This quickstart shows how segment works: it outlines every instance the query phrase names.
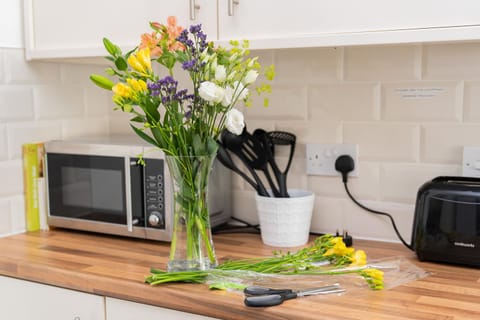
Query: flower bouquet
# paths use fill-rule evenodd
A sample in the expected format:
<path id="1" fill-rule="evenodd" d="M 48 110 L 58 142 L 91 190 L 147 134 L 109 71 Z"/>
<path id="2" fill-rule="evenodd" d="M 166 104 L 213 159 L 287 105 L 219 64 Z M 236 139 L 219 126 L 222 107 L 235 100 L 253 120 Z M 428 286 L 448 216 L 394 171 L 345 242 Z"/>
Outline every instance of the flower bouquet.
<path id="1" fill-rule="evenodd" d="M 248 42 L 231 42 L 231 48 L 215 47 L 207 38 L 200 25 L 192 25 L 187 30 L 177 25 L 176 17 L 169 17 L 166 24 L 150 23 L 153 32 L 142 35 L 139 46 L 126 53 L 108 39 L 104 38 L 103 42 L 113 66 L 105 70 L 109 77 L 93 74 L 89 78 L 100 87 L 112 91 L 116 109 L 133 115 L 130 120 L 133 131 L 145 141 L 163 151 L 174 183 L 174 215 L 169 270 L 209 269 L 216 266 L 217 262 L 211 236 L 207 198 L 208 177 L 218 148 L 217 140 L 224 127 L 239 135 L 243 129 L 243 114 L 233 107 L 241 100 L 248 106 L 252 103 L 249 87 L 256 81 L 260 72 L 265 71 L 266 80 L 271 80 L 275 74 L 272 66 L 263 70 L 257 58 L 249 57 Z M 191 81 L 186 87 L 181 87 L 173 73 L 182 70 L 188 74 Z M 268 83 L 256 87 L 256 92 L 262 94 L 271 92 Z M 153 64 L 162 70 L 157 71 Z M 117 83 L 109 79 L 116 78 Z"/>

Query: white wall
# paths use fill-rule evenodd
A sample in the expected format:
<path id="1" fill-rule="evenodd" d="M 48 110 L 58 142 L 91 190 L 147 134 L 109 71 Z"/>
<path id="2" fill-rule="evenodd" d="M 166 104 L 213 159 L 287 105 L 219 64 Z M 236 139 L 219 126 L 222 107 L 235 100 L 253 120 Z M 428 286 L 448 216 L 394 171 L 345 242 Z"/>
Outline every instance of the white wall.
<path id="1" fill-rule="evenodd" d="M 413 217 L 416 193 L 422 184 L 438 175 L 461 175 L 462 149 L 463 145 L 480 146 L 480 42 L 461 43 L 396 45 L 273 50 L 256 52 L 264 64 L 275 63 L 277 72 L 269 107 L 265 108 L 260 104 L 244 109 L 248 128 L 252 131 L 259 126 L 268 130 L 285 130 L 296 134 L 298 141 L 294 160 L 288 178 L 289 187 L 310 189 L 316 192 L 316 199 L 312 230 L 320 232 L 331 232 L 347 230 L 355 237 L 398 241 L 388 219 L 366 212 L 356 206 L 347 197 L 340 178 L 334 177 L 306 176 L 305 143 L 346 143 L 359 145 L 359 177 L 348 180 L 350 189 L 360 202 L 374 209 L 392 213 L 403 236 L 409 243 Z M 235 174 L 234 179 L 234 214 L 253 223 L 257 221 L 253 190 Z M 129 132 L 124 119 L 116 113 L 111 119 L 111 129 L 116 132 Z M 281 164 L 286 162 L 286 153 L 280 156 Z"/>
<path id="2" fill-rule="evenodd" d="M 19 5 L 20 0 L 3 0 L 0 5 L 0 178 L 0 236 L 25 231 L 24 212 L 23 181 L 21 154 L 21 147 L 23 143 L 90 134 L 105 133 L 109 131 L 108 113 L 110 97 L 103 91 L 93 86 L 88 79 L 89 73 L 102 72 L 103 68 L 92 66 L 63 64 L 40 62 L 26 62 L 24 56 Z"/>

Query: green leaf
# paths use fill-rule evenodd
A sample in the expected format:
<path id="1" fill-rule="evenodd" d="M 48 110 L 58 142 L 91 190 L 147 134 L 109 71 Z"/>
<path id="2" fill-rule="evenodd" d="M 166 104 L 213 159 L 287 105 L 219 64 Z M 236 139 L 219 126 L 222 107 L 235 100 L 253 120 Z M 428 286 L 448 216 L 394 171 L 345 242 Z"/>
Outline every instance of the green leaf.
<path id="1" fill-rule="evenodd" d="M 218 145 L 216 141 L 211 137 L 208 137 L 207 142 L 207 149 L 209 154 L 212 155 L 216 154 L 218 150 Z"/>
<path id="2" fill-rule="evenodd" d="M 143 123 L 147 120 L 146 119 L 144 116 L 137 115 L 139 116 L 137 116 L 133 118 L 129 120 L 132 122 L 136 122 Z"/>
<path id="3" fill-rule="evenodd" d="M 157 109 L 157 105 L 152 101 L 148 99 L 145 99 L 144 104 L 141 106 L 144 110 L 147 117 L 148 122 L 153 123 L 158 123 L 160 120 L 160 114 Z"/>
<path id="4" fill-rule="evenodd" d="M 124 57 L 120 56 L 115 59 L 115 65 L 119 70 L 124 71 L 128 68 L 128 66 L 127 62 Z"/>
<path id="5" fill-rule="evenodd" d="M 203 144 L 199 135 L 197 134 L 196 133 L 193 137 L 193 145 L 194 153 L 197 157 L 198 156 L 206 155 L 206 151 L 207 151 L 204 144 Z"/>
<path id="6" fill-rule="evenodd" d="M 106 70 L 105 68 L 105 73 L 110 76 L 114 76 L 116 73 L 116 71 L 111 68 L 107 68 Z"/>
<path id="7" fill-rule="evenodd" d="M 131 127 L 137 135 L 148 143 L 153 145 L 157 145 L 156 141 L 146 134 L 140 129 L 132 125 L 130 125 Z"/>
<path id="8" fill-rule="evenodd" d="M 155 145 L 156 145 L 161 148 L 166 148 L 167 146 L 167 144 L 159 129 L 155 127 L 154 127 L 150 129 L 156 141 Z"/>
<path id="9" fill-rule="evenodd" d="M 90 75 L 90 80 L 95 84 L 101 88 L 109 90 L 111 90 L 114 85 L 114 83 L 109 79 L 103 76 L 97 74 L 94 74 Z"/>
<path id="10" fill-rule="evenodd" d="M 103 38 L 103 42 L 104 46 L 109 54 L 115 57 L 122 54 L 120 53 L 122 53 L 120 48 L 114 44 L 108 39 L 107 38 Z"/>
<path id="11" fill-rule="evenodd" d="M 170 52 L 165 52 L 158 58 L 158 62 L 165 66 L 166 68 L 170 70 L 173 69 L 174 65 L 175 65 L 176 59 L 174 54 Z"/>

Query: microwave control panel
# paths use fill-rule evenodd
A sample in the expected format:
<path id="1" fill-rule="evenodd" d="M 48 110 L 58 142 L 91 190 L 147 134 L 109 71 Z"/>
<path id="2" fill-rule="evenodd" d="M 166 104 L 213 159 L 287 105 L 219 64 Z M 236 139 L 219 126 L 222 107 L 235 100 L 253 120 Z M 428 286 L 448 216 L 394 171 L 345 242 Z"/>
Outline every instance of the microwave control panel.
<path id="1" fill-rule="evenodd" d="M 147 227 L 161 229 L 165 229 L 165 190 L 164 183 L 165 185 L 164 172 L 164 161 L 159 159 L 145 159 L 144 174 L 145 198 L 145 209 L 146 223 Z"/>

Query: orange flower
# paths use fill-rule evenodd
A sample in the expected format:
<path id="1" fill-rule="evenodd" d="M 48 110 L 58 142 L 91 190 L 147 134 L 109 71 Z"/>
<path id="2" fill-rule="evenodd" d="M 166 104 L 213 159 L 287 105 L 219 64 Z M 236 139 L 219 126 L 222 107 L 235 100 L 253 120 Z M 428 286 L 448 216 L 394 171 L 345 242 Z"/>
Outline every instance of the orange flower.
<path id="1" fill-rule="evenodd" d="M 149 48 L 150 50 L 150 55 L 153 57 L 157 57 L 161 55 L 162 54 L 162 50 L 160 46 L 159 47 L 160 38 L 156 32 L 152 32 L 151 34 L 147 34 L 147 33 L 141 35 L 141 42 L 139 46 L 140 49 Z"/>
<path id="2" fill-rule="evenodd" d="M 183 28 L 182 27 L 177 25 L 177 18 L 174 16 L 169 16 L 167 20 L 167 24 L 166 29 L 168 37 L 168 45 L 169 51 L 181 50 L 185 49 L 184 45 L 177 41 L 176 42 L 176 38 L 180 35 L 183 30 Z"/>

